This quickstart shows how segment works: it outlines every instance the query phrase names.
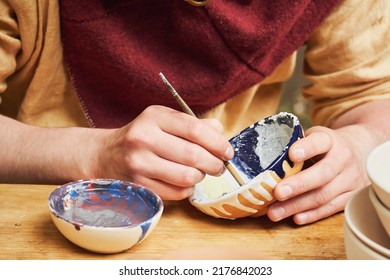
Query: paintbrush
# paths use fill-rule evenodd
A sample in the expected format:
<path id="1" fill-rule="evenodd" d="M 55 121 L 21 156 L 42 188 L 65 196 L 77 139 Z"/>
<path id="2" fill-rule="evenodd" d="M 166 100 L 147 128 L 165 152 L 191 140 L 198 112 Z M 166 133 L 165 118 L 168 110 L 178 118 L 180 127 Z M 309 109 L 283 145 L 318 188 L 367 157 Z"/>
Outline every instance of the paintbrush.
<path id="1" fill-rule="evenodd" d="M 170 91 L 175 99 L 176 99 L 178 103 L 181 107 L 184 112 L 192 116 L 197 117 L 193 111 L 191 109 L 181 97 L 162 73 L 159 73 L 159 75 Z M 244 185 L 244 182 L 232 165 L 227 161 L 224 161 L 224 164 L 227 169 L 240 186 Z"/>

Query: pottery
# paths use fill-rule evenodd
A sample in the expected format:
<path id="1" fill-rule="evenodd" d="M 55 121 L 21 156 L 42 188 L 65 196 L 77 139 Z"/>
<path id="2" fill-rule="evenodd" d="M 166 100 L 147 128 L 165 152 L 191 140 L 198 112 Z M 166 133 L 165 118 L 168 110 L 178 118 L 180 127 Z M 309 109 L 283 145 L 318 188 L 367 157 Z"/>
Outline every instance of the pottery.
<path id="1" fill-rule="evenodd" d="M 345 222 L 344 225 L 344 239 L 347 258 L 352 260 L 363 259 L 390 259 L 390 240 L 369 198 L 370 187 L 366 187 L 358 192 L 347 202 L 344 213 Z"/>
<path id="2" fill-rule="evenodd" d="M 347 259 L 352 260 L 386 260 L 388 259 L 384 256 L 378 253 L 373 249 L 367 245 L 354 234 L 348 225 L 344 225 L 344 241 L 347 257 Z"/>
<path id="3" fill-rule="evenodd" d="M 390 209 L 390 154 L 390 140 L 376 147 L 369 155 L 366 162 L 366 167 L 367 173 L 371 181 L 373 189 L 378 197 L 385 206 Z"/>
<path id="4" fill-rule="evenodd" d="M 369 195 L 371 203 L 372 203 L 381 222 L 389 237 L 390 239 L 390 209 L 385 206 L 380 200 L 377 196 L 373 188 L 369 188 Z"/>
<path id="5" fill-rule="evenodd" d="M 278 182 L 287 177 L 297 173 L 302 169 L 303 163 L 293 163 L 288 156 L 289 147 L 296 141 L 304 137 L 303 130 L 297 117 L 290 113 L 283 112 L 264 119 L 248 127 L 229 140 L 235 152 L 233 159 L 229 161 L 246 184 L 240 186 L 228 171 L 217 177 L 207 175 L 200 183 L 196 184 L 194 193 L 189 199 L 192 205 L 208 215 L 218 218 L 233 219 L 251 216 L 256 217 L 265 214 L 268 206 L 274 202 L 273 189 Z"/>
<path id="6" fill-rule="evenodd" d="M 75 244 L 87 250 L 98 253 L 117 253 L 128 249 L 147 238 L 157 225 L 163 212 L 163 202 L 157 194 L 141 186 L 129 182 L 107 179 L 96 179 L 92 180 L 82 180 L 70 183 L 57 187 L 50 195 L 48 201 L 51 217 L 58 230 L 69 240 Z"/>

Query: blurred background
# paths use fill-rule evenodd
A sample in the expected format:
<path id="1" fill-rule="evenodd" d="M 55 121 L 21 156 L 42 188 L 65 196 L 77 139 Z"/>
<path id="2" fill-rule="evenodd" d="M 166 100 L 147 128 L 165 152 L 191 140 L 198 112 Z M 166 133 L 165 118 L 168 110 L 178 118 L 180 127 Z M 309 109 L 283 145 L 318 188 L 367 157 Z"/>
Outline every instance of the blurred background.
<path id="1" fill-rule="evenodd" d="M 302 97 L 301 92 L 301 88 L 309 82 L 304 78 L 302 73 L 303 69 L 303 56 L 304 50 L 303 48 L 298 51 L 296 68 L 292 77 L 286 82 L 284 86 L 283 91 L 281 102 L 279 107 L 279 111 L 282 112 L 282 111 L 294 113 L 299 119 L 304 128 L 306 129 L 311 126 L 309 115 L 309 103 Z"/>

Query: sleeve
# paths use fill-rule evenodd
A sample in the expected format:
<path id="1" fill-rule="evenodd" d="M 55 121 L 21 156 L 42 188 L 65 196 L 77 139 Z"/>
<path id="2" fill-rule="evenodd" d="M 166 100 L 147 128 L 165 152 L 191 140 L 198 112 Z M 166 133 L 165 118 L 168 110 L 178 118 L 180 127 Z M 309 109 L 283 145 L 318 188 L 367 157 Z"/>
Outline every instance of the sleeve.
<path id="1" fill-rule="evenodd" d="M 21 43 L 18 31 L 18 25 L 16 16 L 13 10 L 8 3 L 8 1 L 0 0 L 0 99 L 2 94 L 7 88 L 7 78 L 13 74 L 17 69 L 17 56 L 21 48 Z"/>
<path id="2" fill-rule="evenodd" d="M 310 83 L 303 90 L 303 94 L 311 104 L 310 114 L 313 125 L 331 126 L 332 122 L 349 109 L 370 101 L 390 99 L 390 0 L 369 0 L 365 1 L 353 0 L 344 0 L 309 39 L 307 43 L 305 54 L 304 75 Z"/>

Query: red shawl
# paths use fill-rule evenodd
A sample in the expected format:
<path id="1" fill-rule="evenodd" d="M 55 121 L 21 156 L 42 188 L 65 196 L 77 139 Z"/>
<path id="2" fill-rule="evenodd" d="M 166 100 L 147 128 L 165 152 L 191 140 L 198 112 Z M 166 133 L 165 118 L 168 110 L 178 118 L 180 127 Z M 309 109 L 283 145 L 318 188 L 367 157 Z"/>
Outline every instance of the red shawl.
<path id="1" fill-rule="evenodd" d="M 61 26 L 65 58 L 77 93 L 91 126 L 102 127 L 121 127 L 139 115 L 149 105 L 158 104 L 180 109 L 159 76 L 159 72 L 163 73 L 196 114 L 200 114 L 220 104 L 261 81 L 273 71 L 277 65 L 299 48 L 340 0 L 274 0 L 270 1 L 250 0 L 211 0 L 205 7 L 195 7 L 182 0 L 60 0 Z"/>

